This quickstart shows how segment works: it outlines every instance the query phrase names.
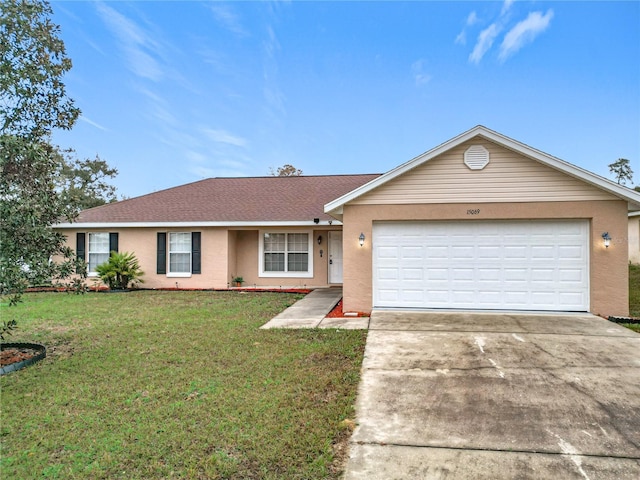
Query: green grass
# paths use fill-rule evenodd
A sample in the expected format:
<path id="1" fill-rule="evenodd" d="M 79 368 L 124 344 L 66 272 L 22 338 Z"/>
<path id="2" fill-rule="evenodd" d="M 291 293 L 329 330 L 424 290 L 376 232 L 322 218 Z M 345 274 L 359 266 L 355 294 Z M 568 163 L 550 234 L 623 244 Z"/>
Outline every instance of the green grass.
<path id="1" fill-rule="evenodd" d="M 311 479 L 340 478 L 344 452 L 337 448 L 349 437 L 353 409 L 366 335 L 364 331 L 313 330 L 258 330 L 259 326 L 300 297 L 292 294 L 219 292 L 142 292 L 119 294 L 90 293 L 83 296 L 49 293 L 25 295 L 25 302 L 17 307 L 1 307 L 2 318 L 17 318 L 20 329 L 7 340 L 43 342 L 49 348 L 46 360 L 0 378 L 1 393 L 2 477 L 16 479 L 44 478 L 135 479 L 185 478 L 192 479 Z"/>
<path id="2" fill-rule="evenodd" d="M 629 302 L 630 316 L 636 318 L 640 318 L 640 265 L 635 265 L 631 264 L 629 267 Z"/>

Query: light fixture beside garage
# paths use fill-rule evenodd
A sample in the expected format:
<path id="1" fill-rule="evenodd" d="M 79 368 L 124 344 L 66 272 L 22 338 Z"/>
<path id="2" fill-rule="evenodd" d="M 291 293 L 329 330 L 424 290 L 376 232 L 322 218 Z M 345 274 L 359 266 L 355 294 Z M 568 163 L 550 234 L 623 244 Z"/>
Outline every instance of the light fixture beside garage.
<path id="1" fill-rule="evenodd" d="M 359 237 L 359 244 L 361 248 L 363 246 L 365 241 L 365 237 L 364 233 L 361 233 Z"/>
<path id="2" fill-rule="evenodd" d="M 605 248 L 608 248 L 610 245 L 611 238 L 608 232 L 604 232 L 602 235 L 602 236 L 604 243 Z"/>

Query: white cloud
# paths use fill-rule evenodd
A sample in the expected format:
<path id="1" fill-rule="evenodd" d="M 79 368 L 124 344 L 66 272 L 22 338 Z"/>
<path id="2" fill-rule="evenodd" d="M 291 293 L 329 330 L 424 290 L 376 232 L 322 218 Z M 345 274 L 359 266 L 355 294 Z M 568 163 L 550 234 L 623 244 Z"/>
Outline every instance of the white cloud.
<path id="1" fill-rule="evenodd" d="M 475 47 L 469 57 L 469 61 L 473 63 L 478 64 L 487 51 L 490 49 L 497 35 L 500 33 L 501 29 L 497 23 L 493 23 L 479 34 Z"/>
<path id="2" fill-rule="evenodd" d="M 510 9 L 512 5 L 514 2 L 514 0 L 505 0 L 503 4 L 501 12 L 501 16 L 506 14 Z"/>
<path id="3" fill-rule="evenodd" d="M 156 81 L 160 80 L 163 76 L 163 72 L 158 61 L 154 58 L 154 54 L 160 50 L 158 43 L 140 27 L 134 22 L 114 9 L 102 3 L 98 3 L 96 8 L 102 19 L 112 31 L 119 41 L 129 64 L 129 68 L 137 75 L 141 77 Z"/>
<path id="4" fill-rule="evenodd" d="M 79 116 L 79 120 L 84 122 L 100 130 L 104 131 L 108 131 L 109 130 L 105 127 L 91 120 L 87 117 L 83 115 Z"/>
<path id="5" fill-rule="evenodd" d="M 228 30 L 237 35 L 243 37 L 248 35 L 248 34 L 241 24 L 239 16 L 233 11 L 229 5 L 217 4 L 212 4 L 210 7 L 211 12 L 218 23 Z"/>
<path id="6" fill-rule="evenodd" d="M 207 128 L 203 128 L 202 131 L 209 139 L 216 143 L 221 143 L 235 146 L 240 147 L 246 147 L 247 143 L 247 140 L 241 137 L 232 134 L 224 130 L 220 130 Z"/>
<path id="7" fill-rule="evenodd" d="M 454 43 L 464 45 L 466 44 L 466 33 L 467 27 L 473 26 L 479 20 L 475 11 L 472 11 L 468 16 L 465 22 L 465 26 L 461 32 L 457 36 Z"/>
<path id="8" fill-rule="evenodd" d="M 424 72 L 424 69 L 426 62 L 424 59 L 420 59 L 412 63 L 411 70 L 416 86 L 420 86 L 427 83 L 432 79 L 432 75 Z"/>
<path id="9" fill-rule="evenodd" d="M 525 45 L 532 42 L 538 35 L 546 30 L 549 26 L 554 14 L 552 9 L 549 9 L 544 15 L 540 12 L 530 12 L 526 19 L 518 23 L 506 34 L 500 47 L 499 60 L 504 61 L 519 50 Z"/>

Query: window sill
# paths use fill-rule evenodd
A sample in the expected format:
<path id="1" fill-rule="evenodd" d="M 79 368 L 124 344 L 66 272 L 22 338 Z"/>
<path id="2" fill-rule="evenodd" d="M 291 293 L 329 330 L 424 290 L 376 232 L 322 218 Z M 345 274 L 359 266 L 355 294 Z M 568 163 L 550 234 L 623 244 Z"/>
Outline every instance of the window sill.
<path id="1" fill-rule="evenodd" d="M 188 278 L 192 276 L 193 275 L 189 272 L 180 272 L 176 273 L 167 273 L 166 276 L 168 278 Z"/>
<path id="2" fill-rule="evenodd" d="M 259 275 L 260 278 L 313 278 L 313 272 L 260 272 Z"/>

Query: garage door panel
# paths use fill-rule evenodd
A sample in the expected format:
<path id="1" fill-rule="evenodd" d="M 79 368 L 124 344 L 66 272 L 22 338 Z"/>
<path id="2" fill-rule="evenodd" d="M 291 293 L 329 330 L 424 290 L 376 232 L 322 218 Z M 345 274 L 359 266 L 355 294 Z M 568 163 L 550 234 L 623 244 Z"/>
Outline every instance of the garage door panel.
<path id="1" fill-rule="evenodd" d="M 424 258 L 423 253 L 423 248 L 420 246 L 407 246 L 401 248 L 400 251 L 401 258 L 408 260 L 413 259 L 417 259 L 421 260 Z"/>
<path id="2" fill-rule="evenodd" d="M 487 261 L 495 261 L 501 259 L 501 251 L 500 247 L 496 246 L 496 242 L 493 242 L 493 245 L 480 245 L 476 248 L 477 256 L 478 260 Z"/>
<path id="3" fill-rule="evenodd" d="M 529 256 L 529 251 L 528 247 L 519 245 L 517 246 L 512 244 L 508 244 L 503 247 L 504 256 L 503 258 L 507 260 L 527 260 Z"/>
<path id="4" fill-rule="evenodd" d="M 582 284 L 585 280 L 584 277 L 584 273 L 582 270 L 576 269 L 563 268 L 559 270 L 559 279 L 561 283 L 566 284 L 574 283 L 578 285 Z"/>
<path id="5" fill-rule="evenodd" d="M 588 222 L 575 221 L 400 222 L 374 223 L 373 234 L 374 288 L 374 307 L 469 308 L 502 309 L 561 310 L 586 311 L 589 305 L 588 274 Z"/>
<path id="6" fill-rule="evenodd" d="M 395 259 L 399 258 L 398 247 L 392 246 L 383 246 L 385 247 L 380 247 L 377 252 L 380 259 Z"/>
<path id="7" fill-rule="evenodd" d="M 423 279 L 423 269 L 419 268 L 407 268 L 402 270 L 402 275 L 404 279 L 409 281 L 414 280 L 418 280 L 422 281 Z"/>

